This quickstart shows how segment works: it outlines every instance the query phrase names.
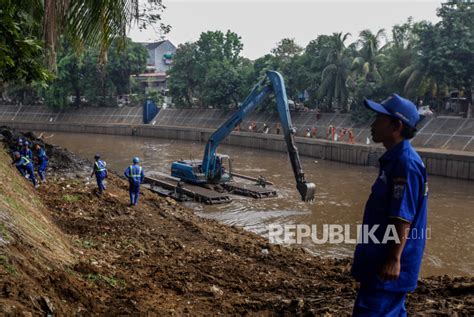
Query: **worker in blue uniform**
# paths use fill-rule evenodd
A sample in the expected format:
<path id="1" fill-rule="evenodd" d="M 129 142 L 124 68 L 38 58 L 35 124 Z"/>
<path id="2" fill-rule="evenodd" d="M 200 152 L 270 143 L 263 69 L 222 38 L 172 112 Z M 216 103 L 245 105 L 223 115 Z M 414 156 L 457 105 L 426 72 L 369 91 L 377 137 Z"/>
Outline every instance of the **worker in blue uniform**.
<path id="1" fill-rule="evenodd" d="M 21 152 L 21 151 L 23 148 L 23 140 L 22 138 L 18 138 L 16 143 L 14 147 L 14 151 Z"/>
<path id="2" fill-rule="evenodd" d="M 139 164 L 140 160 L 138 157 L 134 157 L 132 161 L 133 164 L 126 168 L 124 175 L 129 181 L 130 206 L 135 206 L 138 204 L 138 200 L 140 192 L 140 185 L 144 179 L 144 172 L 143 168 Z"/>
<path id="3" fill-rule="evenodd" d="M 28 141 L 24 141 L 23 144 L 23 146 L 20 152 L 21 156 L 25 156 L 26 157 L 31 161 L 33 160 L 33 153 L 29 146 L 30 146 L 30 143 Z"/>
<path id="4" fill-rule="evenodd" d="M 34 148 L 35 148 L 37 161 L 37 167 L 38 175 L 40 176 L 41 182 L 45 183 L 46 181 L 46 169 L 48 165 L 49 160 L 45 150 L 40 144 L 36 144 Z"/>
<path id="5" fill-rule="evenodd" d="M 93 166 L 93 170 L 91 174 L 91 177 L 95 175 L 97 183 L 98 189 L 98 195 L 102 194 L 105 189 L 105 186 L 103 182 L 106 177 L 107 179 L 107 173 L 106 162 L 100 159 L 100 154 L 96 154 L 94 157 L 95 161 Z"/>
<path id="6" fill-rule="evenodd" d="M 35 188 L 39 186 L 36 179 L 34 174 L 34 170 L 32 161 L 28 158 L 24 156 L 23 156 L 17 151 L 16 150 L 13 154 L 13 162 L 18 170 L 23 176 L 27 176 L 28 174 L 28 177 L 32 182 Z"/>
<path id="7" fill-rule="evenodd" d="M 428 189 L 426 169 L 420 157 L 408 141 L 416 134 L 416 125 L 419 119 L 416 107 L 412 102 L 394 94 L 380 104 L 368 99 L 364 101 L 365 106 L 377 114 L 371 126 L 373 142 L 381 142 L 387 150 L 379 160 L 380 164 L 379 174 L 373 186 L 365 208 L 362 233 L 374 233 L 358 239 L 351 274 L 361 283 L 353 311 L 353 316 L 406 316 L 405 302 L 406 294 L 415 290 L 422 260 L 426 237 Z"/>

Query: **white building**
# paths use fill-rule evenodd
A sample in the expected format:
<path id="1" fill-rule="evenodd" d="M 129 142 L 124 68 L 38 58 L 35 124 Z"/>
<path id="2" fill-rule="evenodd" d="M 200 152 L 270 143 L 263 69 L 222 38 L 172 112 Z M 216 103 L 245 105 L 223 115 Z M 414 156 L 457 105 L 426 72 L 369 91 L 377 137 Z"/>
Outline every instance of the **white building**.
<path id="1" fill-rule="evenodd" d="M 170 68 L 172 64 L 174 55 L 176 51 L 176 47 L 168 40 L 149 43 L 140 43 L 148 49 L 148 55 L 146 73 L 137 75 L 137 80 L 142 84 L 146 91 L 159 91 L 166 92 L 167 88 L 166 84 L 167 72 Z"/>

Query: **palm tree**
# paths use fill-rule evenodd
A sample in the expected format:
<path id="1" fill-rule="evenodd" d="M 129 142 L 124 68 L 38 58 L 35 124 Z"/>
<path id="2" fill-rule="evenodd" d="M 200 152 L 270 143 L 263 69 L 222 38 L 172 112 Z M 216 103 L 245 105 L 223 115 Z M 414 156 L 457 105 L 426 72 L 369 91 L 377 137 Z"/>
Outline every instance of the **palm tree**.
<path id="1" fill-rule="evenodd" d="M 78 51 L 86 45 L 100 47 L 100 62 L 105 62 L 107 58 L 106 53 L 114 38 L 125 39 L 127 30 L 134 22 L 142 25 L 147 22 L 160 20 L 158 12 L 164 9 L 160 0 L 150 0 L 145 14 L 142 10 L 138 0 L 81 0 L 77 1 L 65 0 L 33 0 L 31 10 L 43 13 L 43 36 L 47 51 L 47 63 L 50 69 L 55 69 L 56 53 L 60 35 L 66 36 Z"/>
<path id="2" fill-rule="evenodd" d="M 321 98 L 326 97 L 332 109 L 337 105 L 347 106 L 348 95 L 349 95 L 347 84 L 346 84 L 349 77 L 351 62 L 351 57 L 350 52 L 346 47 L 344 43 L 351 33 L 341 34 L 343 33 L 334 33 L 330 38 L 329 45 L 321 53 L 326 56 L 326 65 L 322 71 L 321 80 L 321 84 L 318 90 L 318 97 Z"/>
<path id="3" fill-rule="evenodd" d="M 367 80 L 367 82 L 379 82 L 383 79 L 378 69 L 383 60 L 385 59 L 385 55 L 380 52 L 385 48 L 381 47 L 383 38 L 386 38 L 384 29 L 380 29 L 375 35 L 369 30 L 367 29 L 360 32 L 360 39 L 355 43 L 360 49 L 356 58 L 354 58 L 352 65 L 357 74 Z"/>

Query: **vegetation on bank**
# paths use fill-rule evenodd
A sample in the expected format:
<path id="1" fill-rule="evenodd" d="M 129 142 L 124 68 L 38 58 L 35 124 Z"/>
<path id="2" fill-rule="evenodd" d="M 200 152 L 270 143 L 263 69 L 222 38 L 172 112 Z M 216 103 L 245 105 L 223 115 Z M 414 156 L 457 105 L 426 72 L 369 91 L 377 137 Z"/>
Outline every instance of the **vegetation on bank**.
<path id="1" fill-rule="evenodd" d="M 322 111 L 351 111 L 356 119 L 363 119 L 365 115 L 361 102 L 364 97 L 381 100 L 394 91 L 434 108 L 442 106 L 450 91 L 459 90 L 459 96 L 471 101 L 474 75 L 474 13 L 472 2 L 452 0 L 441 4 L 437 14 L 441 20 L 437 23 L 408 19 L 405 23 L 375 33 L 364 29 L 357 35 L 343 32 L 319 36 L 302 48 L 293 39 L 283 38 L 270 53 L 253 61 L 241 56 L 243 45 L 239 35 L 231 31 L 226 32 L 214 31 L 203 32 L 198 41 L 181 44 L 174 57 L 168 80 L 169 93 L 176 107 L 211 107 L 227 109 L 238 105 L 267 69 L 279 70 L 284 76 L 289 97 L 302 107 L 318 108 Z M 0 20 L 3 32 L 10 35 L 1 45 L 10 49 L 0 55 L 3 87 L 8 82 L 8 96 L 26 103 L 41 96 L 49 106 L 63 108 L 71 104 L 114 105 L 116 95 L 133 94 L 132 104 L 145 99 L 145 93 L 129 75 L 143 72 L 146 66 L 146 50 L 130 40 L 124 40 L 124 34 L 113 28 L 105 33 L 94 26 L 102 19 L 98 16 L 65 15 L 63 21 L 84 21 L 91 24 L 92 35 L 88 36 L 84 29 L 77 30 L 67 23 L 54 29 L 57 36 L 53 51 L 57 60 L 57 73 L 51 74 L 41 64 L 51 56 L 51 47 L 47 50 L 48 40 L 41 41 L 46 34 L 42 31 L 47 15 L 46 9 L 30 12 L 25 1 L 1 0 L 6 4 Z M 140 11 L 138 15 L 110 15 L 111 23 L 117 18 L 117 24 L 141 21 L 146 24 L 160 22 L 160 14 L 151 15 Z M 93 3 L 100 12 L 128 12 L 129 8 L 121 1 L 116 1 L 112 10 Z M 14 45 L 20 38 L 29 40 L 21 48 Z M 151 3 L 157 11 L 162 9 L 161 1 L 157 0 Z M 164 32 L 169 31 L 169 26 L 160 25 Z M 130 6 L 138 5 L 137 1 L 131 1 Z M 92 45 L 91 39 L 95 39 L 98 45 Z M 104 64 L 104 56 L 108 56 L 108 63 Z M 159 93 L 152 98 L 160 99 Z M 12 32 L 16 28 L 18 33 Z"/>
<path id="2" fill-rule="evenodd" d="M 283 38 L 270 53 L 252 62 L 240 56 L 242 45 L 240 37 L 232 32 L 204 32 L 198 41 L 179 45 L 170 74 L 169 86 L 175 105 L 179 107 L 209 107 L 224 108 L 237 105 L 268 68 L 280 71 L 285 78 L 289 98 L 311 109 L 317 107 L 324 111 L 342 110 L 347 111 L 358 110 L 364 97 L 380 99 L 395 91 L 414 100 L 423 99 L 432 106 L 436 106 L 452 90 L 460 90 L 465 97 L 471 98 L 474 70 L 474 10 L 472 3 L 452 1 L 442 4 L 437 13 L 441 20 L 435 24 L 425 21 L 415 21 L 411 18 L 401 25 L 396 25 L 390 30 L 380 30 L 375 33 L 365 29 L 358 34 L 338 33 L 319 36 L 303 48 L 297 45 L 293 39 Z"/>
<path id="3" fill-rule="evenodd" d="M 137 25 L 141 30 L 151 27 L 165 35 L 171 27 L 160 22 L 164 7 L 161 0 L 140 1 L 136 0 L 103 1 L 31 0 L 0 0 L 0 91 L 4 99 L 30 104 L 42 99 L 51 107 L 61 108 L 71 104 L 78 103 L 86 97 L 94 104 L 108 105 L 107 96 L 129 92 L 129 75 L 137 71 L 141 71 L 146 65 L 146 50 L 131 43 L 126 37 L 126 32 L 131 25 Z M 80 93 L 82 97 L 67 103 L 70 97 L 76 97 Z"/>

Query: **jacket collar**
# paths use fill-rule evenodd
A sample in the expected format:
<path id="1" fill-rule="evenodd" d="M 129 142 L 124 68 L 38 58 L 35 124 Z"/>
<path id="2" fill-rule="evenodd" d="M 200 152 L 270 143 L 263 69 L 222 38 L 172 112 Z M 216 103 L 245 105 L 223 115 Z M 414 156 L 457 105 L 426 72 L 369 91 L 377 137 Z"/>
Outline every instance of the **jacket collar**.
<path id="1" fill-rule="evenodd" d="M 397 144 L 385 152 L 379 160 L 380 164 L 388 162 L 399 155 L 403 151 L 410 146 L 410 142 L 407 140 L 403 140 L 403 141 Z"/>

